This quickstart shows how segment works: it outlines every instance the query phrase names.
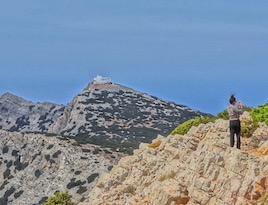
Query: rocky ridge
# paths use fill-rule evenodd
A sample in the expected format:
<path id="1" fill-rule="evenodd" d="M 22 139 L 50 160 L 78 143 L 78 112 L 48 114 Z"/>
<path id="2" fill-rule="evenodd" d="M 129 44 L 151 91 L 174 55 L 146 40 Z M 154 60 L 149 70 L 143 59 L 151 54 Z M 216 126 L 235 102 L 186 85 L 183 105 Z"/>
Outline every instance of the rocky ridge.
<path id="1" fill-rule="evenodd" d="M 50 125 L 54 123 L 57 118 L 63 114 L 64 106 L 51 103 L 47 102 L 41 103 L 33 103 L 10 93 L 4 93 L 0 98 L 0 129 L 8 130 L 12 131 L 31 132 L 47 132 Z"/>
<path id="2" fill-rule="evenodd" d="M 136 91 L 130 88 L 109 82 L 97 83 L 93 81 L 67 105 L 62 116 L 59 117 L 50 127 L 48 131 L 52 133 L 56 133 L 64 135 L 73 136 L 79 140 L 95 144 L 106 143 L 105 145 L 116 148 L 117 147 L 124 149 L 129 148 L 137 148 L 140 142 L 149 142 L 159 134 L 167 135 L 179 124 L 191 118 L 207 114 L 189 108 L 189 107 L 162 100 L 150 95 Z"/>
<path id="3" fill-rule="evenodd" d="M 113 165 L 117 163 L 122 154 L 98 146 L 90 145 L 77 146 L 73 140 L 63 139 L 58 137 L 31 133 L 25 134 L 17 132 L 11 132 L 0 130 L 0 205 L 33 205 L 42 204 L 49 196 L 53 196 L 55 191 L 61 191 L 68 190 L 72 197 L 73 201 L 77 203 L 83 201 L 88 195 L 95 184 L 101 173 L 106 172 L 111 169 Z"/>
<path id="4" fill-rule="evenodd" d="M 247 149 L 248 145 L 243 141 L 241 150 L 229 147 L 229 138 L 228 121 L 220 119 L 214 123 L 202 124 L 197 127 L 192 127 L 186 135 L 171 135 L 166 138 L 159 136 L 150 144 L 142 143 L 132 156 L 123 157 L 116 166 L 114 166 L 110 173 L 102 174 L 97 184 L 90 193 L 88 201 L 78 205 L 157 205 L 161 204 L 180 205 L 238 205 L 255 204 L 264 192 L 268 192 L 268 130 L 267 126 L 260 126 L 254 133 L 254 143 L 259 140 L 259 147 L 250 151 Z"/>
<path id="5" fill-rule="evenodd" d="M 198 116 L 209 115 L 183 105 L 179 105 L 173 102 L 166 101 L 150 95 L 136 91 L 130 88 L 117 84 L 112 83 L 110 79 L 99 76 L 97 76 L 83 91 L 73 98 L 73 100 L 65 106 L 51 103 L 33 103 L 9 93 L 0 96 L 0 129 L 12 131 L 27 132 L 49 133 L 67 136 L 71 136 L 80 143 L 89 143 L 109 147 L 115 150 L 130 152 L 142 142 L 149 142 L 157 136 L 157 134 L 167 135 L 178 125 L 194 117 Z"/>

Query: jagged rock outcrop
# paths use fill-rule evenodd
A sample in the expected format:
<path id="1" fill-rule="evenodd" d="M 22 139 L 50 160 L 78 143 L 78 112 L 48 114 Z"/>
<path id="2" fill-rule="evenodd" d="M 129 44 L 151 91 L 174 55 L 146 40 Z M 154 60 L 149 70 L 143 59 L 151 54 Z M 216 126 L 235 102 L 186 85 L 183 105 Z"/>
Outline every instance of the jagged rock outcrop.
<path id="1" fill-rule="evenodd" d="M 264 142 L 268 141 L 268 129 L 264 129 L 267 127 L 266 126 L 263 122 L 260 127 L 256 129 L 256 130 L 253 134 L 253 135 L 250 140 L 248 144 L 249 148 L 254 149 L 259 147 L 260 143 L 264 143 Z"/>
<path id="2" fill-rule="evenodd" d="M 109 149 L 91 145 L 77 146 L 73 140 L 59 138 L 55 136 L 44 135 L 40 134 L 24 134 L 17 132 L 11 132 L 0 130 L 0 205 L 33 205 L 42 204 L 48 197 L 53 196 L 55 191 L 63 191 L 68 190 L 72 196 L 72 200 L 77 203 L 83 201 L 87 196 L 101 173 L 106 172 L 115 164 L 122 155 Z"/>
<path id="3" fill-rule="evenodd" d="M 243 205 L 252 203 L 260 198 L 263 192 L 268 191 L 268 144 L 264 142 L 259 149 L 250 153 L 243 150 L 247 144 L 242 143 L 242 150 L 229 147 L 229 138 L 228 121 L 219 119 L 214 123 L 203 124 L 196 127 L 192 127 L 186 135 L 182 135 L 169 136 L 166 138 L 160 136 L 154 140 L 152 144 L 141 144 L 138 150 L 134 150 L 134 155 L 125 157 L 120 160 L 118 165 L 114 166 L 110 173 L 106 173 L 101 176 L 97 184 L 91 192 L 88 201 L 79 205 L 100 205 L 104 204 L 111 205 L 157 205 L 161 204 L 184 205 Z M 267 133 L 268 127 L 263 125 L 257 133 Z"/>
<path id="4" fill-rule="evenodd" d="M 4 93 L 0 98 L 0 129 L 8 130 L 12 131 L 33 132 L 47 132 L 49 126 L 54 123 L 57 118 L 63 114 L 64 106 L 46 102 L 42 103 L 33 103 L 10 93 Z"/>
<path id="5" fill-rule="evenodd" d="M 160 99 L 111 82 L 99 82 L 93 81 L 67 105 L 62 116 L 58 118 L 56 122 L 49 127 L 49 132 L 72 136 L 76 136 L 76 139 L 80 139 L 87 142 L 96 144 L 105 143 L 106 146 L 125 149 L 129 147 L 138 147 L 140 142 L 149 142 L 159 134 L 167 135 L 179 124 L 187 120 L 196 116 L 207 115 L 196 110 L 193 110 L 186 106 L 176 104 L 172 102 L 165 101 Z"/>

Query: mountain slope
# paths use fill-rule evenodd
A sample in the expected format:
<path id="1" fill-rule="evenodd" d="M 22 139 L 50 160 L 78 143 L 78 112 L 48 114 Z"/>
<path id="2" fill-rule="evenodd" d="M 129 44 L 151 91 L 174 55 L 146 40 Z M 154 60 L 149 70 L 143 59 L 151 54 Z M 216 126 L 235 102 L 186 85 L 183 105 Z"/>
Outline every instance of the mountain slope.
<path id="1" fill-rule="evenodd" d="M 73 199 L 76 203 L 84 200 L 87 196 L 101 173 L 106 172 L 115 164 L 123 153 L 113 152 L 108 149 L 92 145 L 76 146 L 74 142 L 70 140 L 62 140 L 58 137 L 32 133 L 24 134 L 17 132 L 11 132 L 0 130 L 0 204 L 3 205 L 11 204 L 16 205 L 33 205 L 42 204 L 50 196 L 54 195 L 54 192 L 58 190 L 61 191 L 68 190 Z"/>
<path id="2" fill-rule="evenodd" d="M 173 102 L 166 101 L 150 95 L 136 91 L 130 88 L 120 85 L 112 83 L 109 79 L 97 76 L 91 83 L 66 106 L 49 103 L 33 103 L 11 94 L 7 93 L 0 97 L 0 129 L 12 131 L 29 132 L 37 132 L 57 134 L 75 138 L 79 143 L 90 143 L 113 148 L 114 150 L 127 151 L 131 152 L 133 148 L 137 148 L 140 142 L 150 142 L 158 134 L 167 135 L 178 125 L 191 118 L 198 116 L 207 115 L 207 114 Z"/>
<path id="3" fill-rule="evenodd" d="M 10 93 L 4 93 L 0 98 L 0 129 L 8 130 L 13 131 L 21 131 L 26 132 L 24 131 L 37 132 L 47 132 L 48 128 L 63 112 L 64 106 L 46 102 L 44 103 L 33 103 Z"/>
<path id="4" fill-rule="evenodd" d="M 101 143 L 116 148 L 125 147 L 137 147 L 140 142 L 150 142 L 158 133 L 165 135 L 169 134 L 177 125 L 191 118 L 206 114 L 189 108 L 189 107 L 162 100 L 157 98 L 111 82 L 97 83 L 92 82 L 67 105 L 62 116 L 58 118 L 56 122 L 50 126 L 48 132 L 71 136 L 75 136 L 75 138 L 81 141 L 85 141 L 97 144 Z"/>

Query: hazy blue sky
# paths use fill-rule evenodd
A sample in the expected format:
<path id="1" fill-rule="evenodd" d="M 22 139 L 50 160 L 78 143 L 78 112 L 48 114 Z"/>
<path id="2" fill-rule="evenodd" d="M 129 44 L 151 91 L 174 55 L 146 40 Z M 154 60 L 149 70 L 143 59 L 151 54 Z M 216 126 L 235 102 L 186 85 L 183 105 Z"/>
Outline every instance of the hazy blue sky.
<path id="1" fill-rule="evenodd" d="M 233 93 L 246 104 L 254 107 L 268 101 L 268 1 L 252 1 L 245 0 L 227 1 L 157 0 L 97 0 L 93 1 L 89 0 L 50 0 L 42 1 L 30 0 L 26 1 L 8 0 L 0 0 L 0 95 L 10 92 L 33 102 L 40 102 L 47 101 L 65 105 L 76 95 L 83 90 L 96 75 L 111 77 L 112 81 L 152 95 L 197 109 L 214 114 L 225 109 L 228 104 L 229 95 Z"/>

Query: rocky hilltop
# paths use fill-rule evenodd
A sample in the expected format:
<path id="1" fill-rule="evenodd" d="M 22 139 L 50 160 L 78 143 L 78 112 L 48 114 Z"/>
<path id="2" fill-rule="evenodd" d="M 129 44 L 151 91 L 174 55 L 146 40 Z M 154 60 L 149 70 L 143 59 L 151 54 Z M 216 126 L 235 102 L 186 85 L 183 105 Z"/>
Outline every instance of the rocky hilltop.
<path id="1" fill-rule="evenodd" d="M 229 147 L 229 138 L 228 121 L 220 119 L 214 123 L 202 124 L 197 127 L 192 127 L 186 135 L 171 135 L 166 138 L 159 136 L 150 144 L 142 143 L 138 149 L 134 151 L 134 155 L 125 157 L 120 160 L 118 165 L 114 166 L 110 173 L 103 174 L 89 196 L 88 202 L 82 203 L 78 205 L 157 205 L 163 204 L 184 205 L 235 205 L 256 204 L 256 201 L 261 197 L 263 193 L 268 191 L 268 130 L 267 126 L 261 126 L 255 132 L 253 138 L 255 143 L 259 140 L 259 145 L 257 149 L 253 150 L 248 150 L 248 144 L 243 140 L 242 150 Z"/>
<path id="2" fill-rule="evenodd" d="M 97 144 L 101 143 L 111 147 L 124 149 L 133 147 L 137 148 L 140 142 L 149 142 L 159 134 L 167 135 L 179 124 L 191 118 L 207 114 L 189 108 L 189 107 L 162 100 L 156 97 L 136 91 L 130 88 L 123 86 L 101 79 L 101 81 L 93 81 L 67 105 L 62 116 L 59 117 L 49 128 L 48 132 L 64 135 L 72 136 L 81 141 Z"/>
<path id="3" fill-rule="evenodd" d="M 77 146 L 75 142 L 71 140 L 64 140 L 54 136 L 47 136 L 40 134 L 24 134 L 17 132 L 11 132 L 0 130 L 0 205 L 41 205 L 48 197 L 53 196 L 55 191 L 61 191 L 68 190 L 71 195 L 74 202 L 80 202 L 87 198 L 90 191 L 101 173 L 106 172 L 115 164 L 122 155 L 109 149 L 91 145 Z"/>
<path id="4" fill-rule="evenodd" d="M 0 98 L 0 129 L 23 132 L 36 132 L 49 133 L 67 136 L 72 136 L 80 143 L 89 143 L 101 145 L 122 151 L 130 151 L 138 147 L 140 142 L 149 142 L 157 136 L 157 134 L 167 135 L 177 126 L 187 120 L 197 116 L 202 116 L 207 114 L 173 102 L 166 101 L 150 95 L 136 91 L 130 88 L 117 84 L 112 83 L 110 79 L 99 76 L 97 76 L 83 91 L 73 98 L 73 100 L 66 106 L 49 103 L 33 103 L 9 93 L 4 94 Z"/>
<path id="5" fill-rule="evenodd" d="M 47 102 L 41 103 L 33 103 L 10 93 L 4 93 L 0 98 L 0 129 L 8 130 L 13 131 L 17 131 L 28 132 L 26 131 L 35 132 L 47 132 L 49 126 L 54 123 L 57 118 L 63 114 L 64 106 L 51 103 Z"/>

